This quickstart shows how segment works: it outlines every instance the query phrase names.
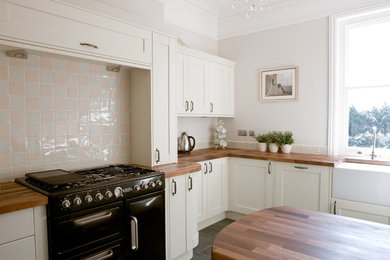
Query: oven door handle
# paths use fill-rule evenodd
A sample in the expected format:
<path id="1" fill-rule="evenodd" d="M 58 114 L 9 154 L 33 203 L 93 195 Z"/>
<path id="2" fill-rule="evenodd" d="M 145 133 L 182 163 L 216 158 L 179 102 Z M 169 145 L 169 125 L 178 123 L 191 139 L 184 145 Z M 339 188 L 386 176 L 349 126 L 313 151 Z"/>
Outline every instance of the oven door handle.
<path id="1" fill-rule="evenodd" d="M 110 211 L 105 211 L 103 212 L 102 212 L 84 217 L 73 220 L 74 225 L 77 226 L 85 226 L 92 223 L 101 221 L 106 220 L 112 217 L 112 212 Z"/>
<path id="2" fill-rule="evenodd" d="M 84 258 L 80 259 L 83 260 L 104 260 L 112 257 L 114 253 L 113 250 L 109 249 L 111 250 L 107 250 L 103 252 L 98 253 L 94 255 Z"/>
<path id="3" fill-rule="evenodd" d="M 137 250 L 139 245 L 138 242 L 138 221 L 136 217 L 132 216 L 130 216 L 130 225 L 131 231 L 130 229 L 131 235 L 131 248 L 134 252 L 135 251 Z"/>

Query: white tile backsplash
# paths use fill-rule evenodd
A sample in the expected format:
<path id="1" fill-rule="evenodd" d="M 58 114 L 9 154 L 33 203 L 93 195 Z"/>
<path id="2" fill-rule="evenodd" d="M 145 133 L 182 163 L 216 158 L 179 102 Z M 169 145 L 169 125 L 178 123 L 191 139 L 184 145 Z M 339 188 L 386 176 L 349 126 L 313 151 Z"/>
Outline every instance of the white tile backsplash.
<path id="1" fill-rule="evenodd" d="M 2 68 L 0 78 L 0 156 L 0 181 L 5 181 L 22 176 L 27 172 L 58 168 L 69 169 L 74 169 L 104 165 L 112 163 L 129 163 L 129 90 L 128 86 L 129 74 L 124 68 L 120 73 L 107 72 L 103 64 L 88 63 L 65 58 L 54 58 L 50 56 L 32 54 L 25 60 L 9 58 L 0 52 L 0 64 Z"/>

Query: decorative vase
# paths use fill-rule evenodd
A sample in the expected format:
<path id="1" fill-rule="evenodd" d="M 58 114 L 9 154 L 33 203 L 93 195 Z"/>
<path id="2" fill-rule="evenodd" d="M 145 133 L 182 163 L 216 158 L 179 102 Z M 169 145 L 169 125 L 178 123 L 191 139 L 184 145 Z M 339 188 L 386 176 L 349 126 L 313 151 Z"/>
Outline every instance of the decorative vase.
<path id="1" fill-rule="evenodd" d="M 257 143 L 258 150 L 261 152 L 265 152 L 267 148 L 267 143 Z"/>
<path id="2" fill-rule="evenodd" d="M 281 148 L 282 152 L 285 153 L 290 153 L 292 148 L 292 145 L 286 144 L 284 145 L 282 145 Z"/>
<path id="3" fill-rule="evenodd" d="M 274 153 L 278 152 L 278 145 L 274 143 L 270 143 L 269 146 L 269 148 L 270 152 Z"/>

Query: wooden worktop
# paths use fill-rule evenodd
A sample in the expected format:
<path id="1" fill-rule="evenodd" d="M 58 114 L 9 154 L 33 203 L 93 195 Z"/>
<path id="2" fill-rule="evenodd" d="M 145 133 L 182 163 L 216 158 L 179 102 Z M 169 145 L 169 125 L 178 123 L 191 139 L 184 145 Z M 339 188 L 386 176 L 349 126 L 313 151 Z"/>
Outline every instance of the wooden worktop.
<path id="1" fill-rule="evenodd" d="M 212 260 L 233 259 L 243 260 L 248 259 L 389 259 L 390 253 L 390 226 L 356 219 L 288 207 L 279 207 L 262 210 L 248 215 L 224 228 L 215 238 L 212 249 Z"/>
<path id="2" fill-rule="evenodd" d="M 48 201 L 47 197 L 26 187 L 13 182 L 5 182 L 0 184 L 0 214 L 6 213 L 27 208 L 34 207 L 42 205 L 47 205 Z"/>

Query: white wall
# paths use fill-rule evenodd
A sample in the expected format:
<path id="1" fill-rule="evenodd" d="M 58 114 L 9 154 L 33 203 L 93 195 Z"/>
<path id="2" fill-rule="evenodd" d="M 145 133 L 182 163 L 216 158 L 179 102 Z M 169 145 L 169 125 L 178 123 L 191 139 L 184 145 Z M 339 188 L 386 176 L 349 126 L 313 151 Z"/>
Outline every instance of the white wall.
<path id="1" fill-rule="evenodd" d="M 178 131 L 177 135 L 179 136 L 182 132 L 187 132 L 187 134 L 194 137 L 196 141 L 195 149 L 201 149 L 205 148 L 212 147 L 211 143 L 213 140 L 216 127 L 216 123 L 217 119 L 215 118 L 200 118 L 182 117 L 178 117 Z"/>
<path id="2" fill-rule="evenodd" d="M 228 130 L 228 141 L 233 142 L 253 142 L 253 138 L 237 136 L 237 129 L 252 129 L 259 133 L 264 133 L 268 131 L 293 131 L 295 139 L 295 152 L 326 153 L 327 139 L 328 82 L 328 19 L 324 18 L 312 21 L 227 39 L 219 42 L 219 55 L 237 62 L 235 74 L 235 119 L 225 119 L 225 125 Z M 259 103 L 259 70 L 291 65 L 298 66 L 298 101 Z M 248 147 L 253 148 L 253 144 Z"/>

